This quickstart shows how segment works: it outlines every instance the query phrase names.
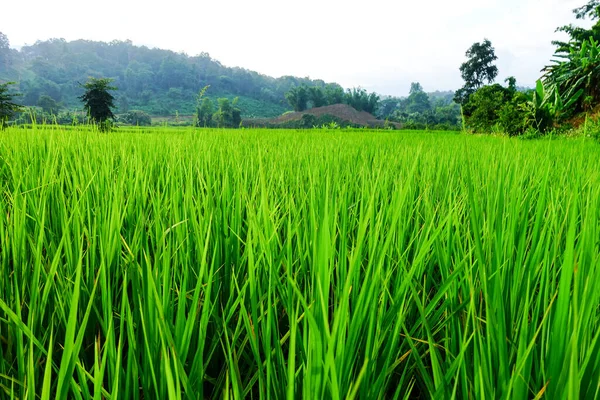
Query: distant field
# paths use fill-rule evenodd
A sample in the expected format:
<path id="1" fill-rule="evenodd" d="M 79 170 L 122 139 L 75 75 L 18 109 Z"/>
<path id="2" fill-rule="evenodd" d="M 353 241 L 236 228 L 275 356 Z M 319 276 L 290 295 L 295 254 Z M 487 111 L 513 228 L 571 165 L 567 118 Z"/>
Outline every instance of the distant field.
<path id="1" fill-rule="evenodd" d="M 582 139 L 530 141 L 430 132 L 215 130 L 122 128 L 108 135 L 84 130 L 39 127 L 35 130 L 10 129 L 0 134 L 0 398 L 83 399 L 251 398 L 360 399 L 416 398 L 457 399 L 600 399 L 600 144 Z"/>

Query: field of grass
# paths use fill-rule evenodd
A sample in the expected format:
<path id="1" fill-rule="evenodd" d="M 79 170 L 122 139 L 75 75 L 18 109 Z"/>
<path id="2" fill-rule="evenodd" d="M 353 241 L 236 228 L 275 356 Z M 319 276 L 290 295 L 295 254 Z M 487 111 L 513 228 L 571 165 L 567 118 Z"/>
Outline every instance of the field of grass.
<path id="1" fill-rule="evenodd" d="M 438 399 L 600 399 L 600 145 L 583 139 L 531 141 L 441 133 L 408 132 L 121 129 L 110 134 L 38 126 L 35 130 L 10 129 L 0 134 L 0 398 L 41 399 L 161 399 L 173 398 Z"/>

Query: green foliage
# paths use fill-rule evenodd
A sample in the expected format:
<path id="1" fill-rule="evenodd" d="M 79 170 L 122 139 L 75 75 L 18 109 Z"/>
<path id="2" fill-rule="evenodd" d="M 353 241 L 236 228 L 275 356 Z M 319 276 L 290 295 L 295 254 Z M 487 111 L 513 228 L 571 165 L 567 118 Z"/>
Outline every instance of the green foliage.
<path id="1" fill-rule="evenodd" d="M 580 50 L 584 41 L 588 41 L 592 39 L 596 41 L 600 41 L 600 21 L 598 21 L 600 17 L 600 2 L 597 0 L 590 0 L 588 3 L 581 7 L 574 9 L 573 12 L 577 19 L 589 19 L 597 22 L 589 29 L 571 25 L 563 26 L 558 28 L 557 31 L 565 33 L 569 36 L 569 40 L 567 42 L 559 41 L 554 41 L 552 42 L 557 48 L 555 52 L 558 55 L 567 55 L 572 52 L 576 52 Z"/>
<path id="2" fill-rule="evenodd" d="M 240 127 L 241 121 L 241 113 L 240 109 L 236 107 L 238 99 L 234 99 L 232 103 L 226 98 L 218 98 L 218 107 L 217 111 L 213 115 L 212 120 L 215 125 L 220 128 L 236 128 Z"/>
<path id="3" fill-rule="evenodd" d="M 481 87 L 470 96 L 468 102 L 463 106 L 467 127 L 475 132 L 486 133 L 490 133 L 492 129 L 499 121 L 500 113 L 504 105 L 512 100 L 514 94 L 510 90 L 498 84 Z"/>
<path id="4" fill-rule="evenodd" d="M 212 116 L 214 113 L 214 109 L 212 101 L 208 98 L 204 97 L 207 90 L 208 90 L 209 86 L 205 86 L 198 94 L 196 101 L 196 106 L 195 125 L 201 127 L 207 127 L 211 125 L 212 121 Z"/>
<path id="5" fill-rule="evenodd" d="M 544 85 L 558 94 L 564 103 L 561 111 L 567 116 L 589 109 L 591 104 L 598 104 L 600 100 L 600 45 L 598 41 L 591 39 L 583 41 L 579 49 L 574 48 L 567 54 L 556 54 L 557 58 L 552 65 L 545 67 L 543 78 Z"/>
<path id="6" fill-rule="evenodd" d="M 297 112 L 300 112 L 306 110 L 308 106 L 309 94 L 308 88 L 306 86 L 302 85 L 298 87 L 292 87 L 285 95 L 286 98 L 291 107 Z"/>
<path id="7" fill-rule="evenodd" d="M 507 88 L 497 84 L 482 87 L 470 96 L 469 101 L 463 108 L 467 128 L 477 133 L 489 133 L 497 131 L 513 136 L 522 135 L 529 131 L 535 131 L 542 134 L 552 129 L 557 116 L 562 112 L 564 105 L 560 96 L 556 90 L 550 91 L 546 88 L 542 81 L 537 82 L 536 89 L 525 93 L 516 91 L 516 83 L 514 78 L 509 78 Z"/>
<path id="8" fill-rule="evenodd" d="M 92 121 L 98 124 L 101 130 L 105 130 L 108 129 L 107 121 L 115 119 L 112 109 L 115 108 L 114 101 L 114 97 L 109 91 L 113 91 L 118 89 L 111 85 L 112 79 L 106 78 L 90 78 L 86 84 L 82 85 L 86 92 L 78 98 L 84 103 L 84 108 L 88 113 Z"/>
<path id="9" fill-rule="evenodd" d="M 9 69 L 12 63 L 12 57 L 9 40 L 7 36 L 0 31 L 0 72 L 6 73 Z"/>
<path id="10" fill-rule="evenodd" d="M 56 100 L 51 97 L 47 95 L 41 95 L 37 102 L 37 106 L 41 108 L 43 112 L 52 115 L 56 115 L 61 108 L 61 106 Z"/>
<path id="11" fill-rule="evenodd" d="M 20 51 L 7 49 L 10 60 L 8 72 L 4 73 L 0 62 L 0 76 L 19 81 L 19 89 L 23 94 L 23 104 L 35 107 L 40 95 L 49 95 L 69 110 L 78 106 L 80 91 L 76 82 L 85 82 L 88 77 L 111 77 L 119 88 L 119 95 L 116 103 L 121 114 L 131 109 L 142 110 L 154 116 L 172 116 L 177 109 L 183 116 L 196 114 L 196 95 L 201 88 L 210 85 L 210 96 L 215 104 L 218 97 L 240 98 L 239 106 L 245 117 L 274 117 L 290 109 L 284 95 L 292 87 L 304 86 L 309 87 L 316 86 L 338 90 L 340 85 L 325 85 L 323 81 L 287 76 L 274 78 L 241 68 L 231 68 L 223 65 L 206 53 L 193 56 L 142 46 L 135 46 L 129 41 L 115 41 L 108 43 L 81 40 L 67 41 L 60 39 L 53 39 L 22 47 Z"/>
<path id="12" fill-rule="evenodd" d="M 424 91 L 422 87 L 419 83 L 412 83 L 408 99 L 408 104 L 407 111 L 412 114 L 417 113 L 423 114 L 431 111 L 431 105 L 429 100 L 429 96 Z"/>
<path id="13" fill-rule="evenodd" d="M 150 116 L 143 111 L 139 110 L 131 110 L 126 113 L 119 116 L 118 121 L 126 124 L 136 126 L 152 126 L 152 120 Z"/>
<path id="14" fill-rule="evenodd" d="M 301 112 L 311 108 L 344 103 L 349 105 L 359 111 L 365 111 L 371 113 L 376 112 L 379 105 L 379 96 L 375 93 L 367 93 L 366 89 L 358 88 L 349 89 L 345 94 L 340 85 L 332 84 L 321 86 L 306 87 L 306 86 L 292 87 L 285 95 L 288 102 L 296 112 Z"/>
<path id="15" fill-rule="evenodd" d="M 211 126 L 212 120 L 212 116 L 214 113 L 214 106 L 212 100 L 208 98 L 203 98 L 200 106 L 197 111 L 197 126 L 203 127 L 207 127 Z"/>
<path id="16" fill-rule="evenodd" d="M 6 83 L 0 84 L 0 131 L 6 128 L 7 122 L 15 113 L 21 109 L 20 105 L 16 103 L 14 99 L 20 95 L 10 91 L 10 86 L 15 84 L 12 82 L 8 82 Z"/>
<path id="17" fill-rule="evenodd" d="M 359 87 L 350 89 L 346 93 L 344 102 L 359 111 L 364 111 L 373 114 L 377 111 L 377 108 L 379 104 L 379 96 L 375 93 L 369 93 L 364 89 Z"/>
<path id="18" fill-rule="evenodd" d="M 320 107 L 324 106 L 328 104 L 327 101 L 325 94 L 322 88 L 320 87 L 315 87 L 317 86 L 308 88 L 309 100 L 312 104 L 312 107 Z"/>
<path id="19" fill-rule="evenodd" d="M 498 69 L 493 63 L 497 58 L 495 51 L 490 40 L 486 39 L 481 43 L 474 43 L 466 52 L 467 61 L 461 65 L 460 69 L 461 75 L 465 83 L 464 87 L 457 91 L 455 97 L 455 102 L 464 106 L 468 103 L 470 95 L 483 86 L 487 82 L 492 83 L 498 74 Z"/>
<path id="20" fill-rule="evenodd" d="M 498 116 L 498 122 L 503 132 L 511 136 L 519 136 L 524 134 L 528 129 L 532 127 L 531 119 L 532 113 L 531 109 L 527 106 L 529 99 L 526 94 L 510 90 L 514 93 L 512 98 L 501 106 Z"/>
<path id="21" fill-rule="evenodd" d="M 344 103 L 345 94 L 343 89 L 340 85 L 336 84 L 327 84 L 324 88 L 324 93 L 326 100 L 327 105 L 340 104 Z"/>
<path id="22" fill-rule="evenodd" d="M 406 98 L 391 98 L 385 99 L 380 102 L 380 107 L 377 115 L 380 119 L 384 119 L 400 123 L 404 129 L 422 130 L 426 129 L 443 130 L 460 130 L 460 106 L 453 101 L 454 92 L 443 92 L 425 93 L 421 85 L 415 82 L 411 86 L 410 95 Z"/>
<path id="23" fill-rule="evenodd" d="M 309 129 L 315 126 L 317 126 L 318 122 L 316 116 L 311 114 L 303 114 L 301 120 L 301 122 L 302 128 Z"/>

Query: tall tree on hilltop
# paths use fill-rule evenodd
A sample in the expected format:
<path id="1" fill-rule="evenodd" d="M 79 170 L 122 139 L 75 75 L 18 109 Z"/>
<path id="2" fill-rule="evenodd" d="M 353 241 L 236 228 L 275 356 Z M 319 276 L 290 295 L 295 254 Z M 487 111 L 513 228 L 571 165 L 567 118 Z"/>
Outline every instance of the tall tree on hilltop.
<path id="1" fill-rule="evenodd" d="M 461 75 L 466 84 L 456 92 L 454 101 L 462 105 L 466 104 L 470 95 L 483 86 L 486 82 L 491 84 L 498 75 L 498 68 L 493 64 L 497 59 L 492 43 L 487 38 L 481 43 L 474 43 L 466 52 L 467 61 L 461 65 L 460 69 Z"/>
<path id="2" fill-rule="evenodd" d="M 106 78 L 90 78 L 86 84 L 82 85 L 85 89 L 85 93 L 79 97 L 92 120 L 99 125 L 99 128 L 103 131 L 109 130 L 109 120 L 114 119 L 115 117 L 112 110 L 115 106 L 114 102 L 115 98 L 109 91 L 113 91 L 118 89 L 111 85 L 112 79 Z"/>
<path id="3" fill-rule="evenodd" d="M 424 90 L 421 84 L 417 82 L 413 82 L 410 89 L 407 106 L 407 111 L 412 114 L 413 113 L 423 113 L 431 111 L 431 105 L 428 94 Z"/>

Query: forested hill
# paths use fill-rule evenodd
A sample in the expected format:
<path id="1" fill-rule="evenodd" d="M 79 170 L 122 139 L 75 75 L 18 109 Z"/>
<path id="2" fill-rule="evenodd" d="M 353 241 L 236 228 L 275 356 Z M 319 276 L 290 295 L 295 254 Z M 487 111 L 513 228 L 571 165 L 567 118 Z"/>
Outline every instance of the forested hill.
<path id="1" fill-rule="evenodd" d="M 154 115 L 192 114 L 195 110 L 197 93 L 206 85 L 211 85 L 205 95 L 211 98 L 226 97 L 230 98 L 239 97 L 238 105 L 245 117 L 273 117 L 291 109 L 284 95 L 293 85 L 324 86 L 324 81 L 289 76 L 274 78 L 241 68 L 225 66 L 205 53 L 195 56 L 190 56 L 176 52 L 133 45 L 130 41 L 114 41 L 109 43 L 80 40 L 68 42 L 63 39 L 52 39 L 24 47 L 19 51 L 6 47 L 0 49 L 0 81 L 12 80 L 18 82 L 22 104 L 33 106 L 49 96 L 66 108 L 81 108 L 81 104 L 77 98 L 83 91 L 80 85 L 90 77 L 108 77 L 114 79 L 114 85 L 119 89 L 116 93 L 118 112 L 125 112 L 132 109 L 142 110 Z"/>

